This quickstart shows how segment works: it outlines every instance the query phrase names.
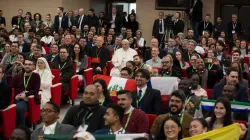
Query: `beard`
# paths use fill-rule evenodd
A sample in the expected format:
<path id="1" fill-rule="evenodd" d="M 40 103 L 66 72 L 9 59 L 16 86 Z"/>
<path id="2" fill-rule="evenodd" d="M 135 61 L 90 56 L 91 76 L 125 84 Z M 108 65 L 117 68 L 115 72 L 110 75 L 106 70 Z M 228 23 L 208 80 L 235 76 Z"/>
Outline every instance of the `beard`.
<path id="1" fill-rule="evenodd" d="M 33 71 L 29 69 L 27 70 L 25 69 L 26 74 L 27 73 L 31 73 Z"/>
<path id="2" fill-rule="evenodd" d="M 182 109 L 178 109 L 179 108 L 175 105 L 171 105 L 169 110 L 170 112 L 170 114 L 175 115 L 177 115 L 181 113 Z M 178 108 L 176 109 L 178 110 L 174 112 L 170 109 L 172 109 L 172 107 Z"/>

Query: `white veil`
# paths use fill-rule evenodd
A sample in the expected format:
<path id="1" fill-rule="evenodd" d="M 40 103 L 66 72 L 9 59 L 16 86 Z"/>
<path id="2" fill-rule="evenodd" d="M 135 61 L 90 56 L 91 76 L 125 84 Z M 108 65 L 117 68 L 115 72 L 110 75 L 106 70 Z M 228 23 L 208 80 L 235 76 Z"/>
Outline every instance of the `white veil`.
<path id="1" fill-rule="evenodd" d="M 48 71 L 52 76 L 52 79 L 54 79 L 54 75 L 52 74 L 51 70 L 47 61 L 44 57 L 39 57 L 38 60 L 42 60 L 45 64 L 45 68 L 47 72 Z M 38 65 L 37 63 L 36 66 L 36 70 L 34 70 L 38 73 L 39 70 Z"/>

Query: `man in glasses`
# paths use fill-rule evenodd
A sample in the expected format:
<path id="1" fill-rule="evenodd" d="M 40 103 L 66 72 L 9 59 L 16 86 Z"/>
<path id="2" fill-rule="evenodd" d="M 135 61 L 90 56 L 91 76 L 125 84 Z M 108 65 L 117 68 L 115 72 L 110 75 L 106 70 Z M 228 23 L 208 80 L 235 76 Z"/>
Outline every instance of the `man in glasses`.
<path id="1" fill-rule="evenodd" d="M 36 100 L 40 87 L 40 78 L 39 74 L 35 73 L 33 73 L 33 71 L 35 68 L 35 64 L 33 59 L 28 58 L 28 59 L 25 60 L 24 65 L 24 70 L 25 72 L 16 76 L 13 78 L 12 87 L 13 87 L 15 91 L 15 95 L 16 113 L 17 118 L 16 123 L 17 121 L 17 126 L 20 125 L 25 125 L 25 111 L 29 110 L 28 109 L 28 97 L 34 95 Z"/>
<path id="2" fill-rule="evenodd" d="M 34 131 L 32 134 L 31 140 L 35 140 L 39 139 L 39 137 L 41 138 L 43 134 L 52 134 L 56 135 L 65 134 L 73 134 L 75 133 L 75 129 L 73 126 L 66 124 L 60 124 L 57 120 L 59 119 L 60 109 L 58 105 L 56 103 L 49 101 L 43 107 L 41 113 L 42 113 L 42 117 L 44 124 L 44 125 Z"/>

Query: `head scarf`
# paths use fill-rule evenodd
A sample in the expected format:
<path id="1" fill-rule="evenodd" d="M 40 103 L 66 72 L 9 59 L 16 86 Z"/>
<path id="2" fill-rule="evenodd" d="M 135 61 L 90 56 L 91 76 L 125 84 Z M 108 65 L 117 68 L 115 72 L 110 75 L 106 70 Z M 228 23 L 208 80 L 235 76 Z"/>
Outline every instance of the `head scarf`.
<path id="1" fill-rule="evenodd" d="M 47 61 L 44 57 L 40 57 L 39 59 L 38 57 L 38 60 L 42 60 L 45 64 L 45 70 L 47 70 L 52 76 L 52 80 L 54 77 L 54 76 L 51 72 L 51 70 Z M 37 63 L 36 66 L 36 70 L 34 70 L 38 73 L 39 70 L 38 65 Z"/>

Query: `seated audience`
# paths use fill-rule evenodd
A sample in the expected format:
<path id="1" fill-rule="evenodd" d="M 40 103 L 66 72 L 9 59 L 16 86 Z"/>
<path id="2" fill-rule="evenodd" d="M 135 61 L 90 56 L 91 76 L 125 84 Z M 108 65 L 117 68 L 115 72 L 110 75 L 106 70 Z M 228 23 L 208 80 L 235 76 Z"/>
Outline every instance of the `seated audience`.
<path id="1" fill-rule="evenodd" d="M 151 77 L 162 77 L 162 76 L 157 68 L 153 68 L 151 71 Z"/>
<path id="2" fill-rule="evenodd" d="M 139 69 L 145 69 L 149 71 L 151 71 L 152 67 L 149 65 L 143 62 L 143 60 L 139 55 L 135 55 L 134 57 L 133 55 L 133 61 L 134 61 L 136 66 L 136 70 L 134 71 L 137 71 Z"/>
<path id="3" fill-rule="evenodd" d="M 18 54 L 18 44 L 15 42 L 11 44 L 11 53 L 5 54 L 3 57 L 1 61 L 1 65 L 4 66 L 8 66 L 6 65 L 11 64 L 16 61 Z"/>
<path id="4" fill-rule="evenodd" d="M 24 36 L 22 33 L 18 34 L 17 38 L 18 37 L 19 52 L 27 53 L 30 52 L 30 45 L 24 41 Z"/>
<path id="5" fill-rule="evenodd" d="M 23 53 L 18 53 L 17 56 L 16 61 L 11 63 L 10 65 L 9 63 L 5 69 L 5 72 L 8 77 L 13 77 L 19 74 L 22 74 L 24 70 L 24 62 L 26 57 L 25 56 Z"/>
<path id="6" fill-rule="evenodd" d="M 181 140 L 182 138 L 182 130 L 180 121 L 177 116 L 171 116 L 169 117 L 164 119 L 162 122 L 159 133 L 157 135 L 155 138 L 155 140 Z"/>
<path id="7" fill-rule="evenodd" d="M 73 64 L 71 60 L 68 58 L 69 54 L 68 50 L 66 48 L 62 47 L 61 49 L 60 47 L 60 54 L 59 57 L 61 58 L 57 60 L 59 61 L 54 62 L 51 68 L 54 69 L 59 69 L 60 71 L 60 83 L 62 83 L 62 93 L 64 93 L 64 92 L 69 90 L 69 83 L 71 78 L 74 74 Z M 62 97 L 63 99 L 63 96 Z"/>
<path id="8" fill-rule="evenodd" d="M 133 101 L 132 103 L 133 107 L 140 109 L 146 113 L 147 114 L 153 114 L 160 115 L 162 110 L 162 102 L 161 95 L 160 91 L 152 88 L 147 87 L 147 83 L 150 78 L 150 72 L 144 69 L 141 69 L 137 71 L 135 75 L 135 79 L 136 81 L 137 87 L 136 91 L 133 91 L 132 94 Z"/>
<path id="9" fill-rule="evenodd" d="M 88 66 L 88 59 L 87 55 L 84 55 L 82 51 L 82 49 L 81 49 L 79 44 L 75 44 L 74 47 L 74 49 L 71 55 L 71 58 L 74 63 L 76 63 L 76 73 L 78 76 L 78 80 L 81 81 L 83 80 L 84 81 L 84 85 L 86 85 L 85 78 L 83 76 L 84 71 Z"/>
<path id="10" fill-rule="evenodd" d="M 132 72 L 133 77 L 134 79 L 134 75 L 136 70 L 136 66 L 135 62 L 130 60 L 131 61 L 127 61 L 126 63 L 126 67 L 130 68 Z"/>
<path id="11" fill-rule="evenodd" d="M 158 39 L 154 38 L 151 40 L 151 46 L 150 47 L 146 46 L 146 48 L 143 57 L 144 55 L 143 59 L 145 63 L 146 61 L 151 59 L 152 57 L 153 59 L 152 54 L 151 52 L 153 47 L 160 48 L 158 47 L 159 45 Z M 159 58 L 161 58 L 166 55 L 166 52 L 164 50 L 160 49 L 160 51 L 158 48 Z M 154 53 L 156 53 L 155 51 Z"/>
<path id="12" fill-rule="evenodd" d="M 232 62 L 231 64 L 231 68 L 234 68 L 238 70 L 238 82 L 248 88 L 248 81 L 245 79 L 243 77 L 242 67 L 241 67 L 240 63 L 236 62 Z"/>
<path id="13" fill-rule="evenodd" d="M 67 112 L 62 122 L 62 124 L 68 124 L 74 126 L 77 130 L 78 131 L 87 131 L 91 133 L 101 129 L 104 128 L 104 120 L 103 116 L 105 115 L 106 109 L 106 108 L 100 105 L 98 99 L 99 99 L 98 88 L 94 85 L 88 85 L 85 89 L 83 95 L 82 100 L 79 105 L 76 105 L 70 108 Z"/>
<path id="14" fill-rule="evenodd" d="M 17 126 L 13 131 L 10 137 L 10 140 L 31 140 L 31 131 L 29 130 L 30 129 L 24 126 Z"/>
<path id="15" fill-rule="evenodd" d="M 127 133 L 125 129 L 122 127 L 122 123 L 124 114 L 124 109 L 118 105 L 116 104 L 112 104 L 108 106 L 105 114 L 103 118 L 105 119 L 105 126 L 106 124 L 109 128 L 110 129 L 105 129 L 96 131 L 92 134 L 98 135 L 117 134 L 125 134 Z"/>
<path id="16" fill-rule="evenodd" d="M 0 67 L 0 90 L 1 88 L 0 93 L 0 110 L 2 110 L 8 107 L 10 104 L 12 91 L 10 86 L 5 82 L 3 78 L 4 78 L 5 72 L 3 67 L 1 65 Z M 2 123 L 2 120 L 0 120 L 0 123 Z"/>
<path id="17" fill-rule="evenodd" d="M 91 48 L 89 53 L 89 57 L 91 57 L 91 67 L 93 68 L 94 74 L 103 74 L 106 67 L 105 67 L 107 62 L 109 59 L 109 52 L 107 48 L 103 47 L 103 45 L 104 41 L 102 37 L 98 37 L 96 40 L 96 46 L 92 47 Z"/>
<path id="18" fill-rule="evenodd" d="M 59 56 L 59 46 L 57 44 L 53 44 L 51 48 L 51 55 L 50 53 L 47 57 L 46 55 L 46 60 L 49 62 L 54 62 L 58 61 L 60 57 Z"/>
<path id="19" fill-rule="evenodd" d="M 193 40 L 189 40 L 188 43 L 187 50 L 188 51 L 184 52 L 183 57 L 186 62 L 189 62 L 191 58 L 192 55 L 198 52 L 195 50 L 195 46 L 196 42 Z"/>
<path id="20" fill-rule="evenodd" d="M 56 42 L 54 41 L 54 37 L 52 36 L 51 35 L 51 28 L 50 27 L 46 27 L 45 30 L 45 36 L 42 37 L 40 41 L 44 43 L 46 45 L 44 46 L 51 47 L 49 46 L 53 43 L 51 42 Z"/>
<path id="21" fill-rule="evenodd" d="M 146 61 L 146 65 L 147 64 L 153 67 L 161 67 L 161 61 L 163 61 L 159 58 L 158 54 L 159 56 L 159 50 L 158 46 L 156 47 L 152 47 L 151 50 L 151 54 L 152 58 Z"/>
<path id="22" fill-rule="evenodd" d="M 40 92 L 39 92 L 41 96 L 41 110 L 43 106 L 46 102 L 50 101 L 51 97 L 51 91 L 52 81 L 54 77 L 51 72 L 49 65 L 45 58 L 41 57 L 39 58 L 38 58 L 36 66 L 36 70 L 34 72 L 38 73 L 40 77 L 41 82 L 40 83 Z"/>
<path id="23" fill-rule="evenodd" d="M 191 137 L 194 136 L 206 133 L 208 131 L 209 131 L 207 122 L 206 121 L 204 118 L 197 118 L 193 120 L 190 124 L 189 132 Z"/>
<path id="24" fill-rule="evenodd" d="M 216 70 L 217 72 L 221 72 L 222 70 L 221 63 L 216 57 L 216 51 L 213 50 L 215 49 L 209 49 L 207 55 L 207 57 L 205 59 L 205 65 L 206 69 L 211 70 Z"/>
<path id="25" fill-rule="evenodd" d="M 133 107 L 131 104 L 132 104 L 132 96 L 130 92 L 126 90 L 121 90 L 117 92 L 118 102 L 118 103 L 124 110 L 124 114 L 122 122 L 122 125 L 126 132 L 131 133 L 147 133 L 149 129 L 149 122 L 146 114 L 142 111 Z"/>
<path id="26" fill-rule="evenodd" d="M 34 48 L 34 52 L 31 58 L 33 59 L 35 63 L 37 62 L 38 58 L 42 57 L 42 46 L 38 45 L 35 45 Z"/>
<path id="27" fill-rule="evenodd" d="M 162 69 L 160 71 L 160 75 L 161 73 L 162 77 L 177 77 L 181 78 L 182 76 L 182 69 L 181 71 L 180 67 L 174 65 L 172 56 L 171 55 L 166 55 L 168 56 L 164 56 L 162 59 L 161 63 L 162 63 L 161 65 Z"/>
<path id="28" fill-rule="evenodd" d="M 40 98 L 37 96 L 40 88 L 40 78 L 39 74 L 33 72 L 33 71 L 35 68 L 35 62 L 31 59 L 26 59 L 24 63 L 24 74 L 20 74 L 14 77 L 12 83 L 12 89 L 13 87 L 15 91 L 15 95 L 16 113 L 16 121 L 17 126 L 20 125 L 25 125 L 25 111 L 29 110 L 28 109 L 28 107 L 27 98 L 32 95 L 33 95 L 38 98 Z"/>
<path id="29" fill-rule="evenodd" d="M 133 75 L 131 69 L 127 67 L 123 67 L 120 72 L 120 77 L 123 78 L 128 79 L 132 78 Z"/>
<path id="30" fill-rule="evenodd" d="M 212 99 L 216 100 L 217 99 L 220 97 L 222 97 L 222 92 L 223 88 L 226 84 L 230 84 L 235 86 L 236 90 L 235 101 L 244 102 L 248 102 L 248 97 L 247 88 L 243 85 L 238 82 L 238 79 L 239 75 L 238 70 L 234 68 L 229 68 L 231 69 L 228 69 L 226 77 L 226 80 L 223 81 L 219 83 L 214 86 L 212 95 Z"/>
<path id="31" fill-rule="evenodd" d="M 134 49 L 129 48 L 129 41 L 125 39 L 125 40 L 122 41 L 122 48 L 119 49 L 115 52 L 113 57 L 112 58 L 112 64 L 115 66 L 111 69 L 110 76 L 114 76 L 119 77 L 120 73 L 120 70 L 124 67 L 126 66 L 126 62 L 132 60 L 133 60 L 133 56 L 138 54 L 137 53 Z"/>
<path id="32" fill-rule="evenodd" d="M 92 83 L 97 86 L 99 93 L 98 91 L 99 95 L 99 99 L 98 100 L 100 105 L 104 105 L 102 106 L 106 107 L 110 104 L 113 103 L 112 98 L 111 99 L 110 94 L 107 88 L 106 82 L 102 79 L 97 79 Z"/>
<path id="33" fill-rule="evenodd" d="M 110 49 L 108 50 L 113 52 L 113 55 L 116 51 L 117 50 L 121 48 L 122 48 L 122 37 L 118 36 L 117 36 L 115 40 L 115 43 L 111 45 L 110 45 L 106 48 Z"/>
<path id="34" fill-rule="evenodd" d="M 226 74 L 226 72 L 229 68 L 232 62 L 232 56 L 228 54 L 225 54 L 223 58 L 222 59 L 222 70 L 224 77 Z"/>
<path id="35" fill-rule="evenodd" d="M 19 33 L 20 35 L 20 31 L 19 28 L 15 28 L 12 30 L 12 34 L 9 36 L 9 40 L 12 42 L 17 42 L 18 41 L 18 37 L 17 37 Z"/>
<path id="36" fill-rule="evenodd" d="M 196 54 L 193 54 L 190 59 L 190 62 L 191 66 L 186 69 L 188 77 L 189 76 L 191 76 L 193 72 L 197 71 L 196 70 L 196 61 L 199 57 L 200 59 L 200 55 Z"/>
<path id="37" fill-rule="evenodd" d="M 191 92 L 194 93 L 194 94 L 202 99 L 208 99 L 207 93 L 206 90 L 203 89 L 200 85 L 200 79 L 201 79 L 199 75 L 200 74 L 194 73 L 193 74 L 190 79 L 192 84 L 191 89 L 192 89 Z"/>
<path id="38" fill-rule="evenodd" d="M 179 63 L 180 67 L 180 68 L 184 69 L 188 69 L 186 68 L 190 67 L 188 63 L 184 61 L 183 54 L 181 50 L 177 50 L 175 53 L 175 56 Z"/>
<path id="39" fill-rule="evenodd" d="M 31 140 L 34 140 L 43 139 L 43 136 L 41 135 L 58 135 L 73 134 L 75 133 L 75 129 L 73 126 L 65 124 L 60 124 L 58 121 L 60 112 L 60 108 L 56 103 L 49 101 L 48 102 L 44 104 L 41 111 L 42 117 L 44 124 L 44 125 L 37 129 L 33 131 L 31 138 Z"/>
<path id="40" fill-rule="evenodd" d="M 140 53 L 138 54 L 142 54 L 144 52 L 145 48 L 145 40 L 142 36 L 142 31 L 141 30 L 137 30 L 134 39 L 135 37 L 136 44 L 138 48 Z"/>

